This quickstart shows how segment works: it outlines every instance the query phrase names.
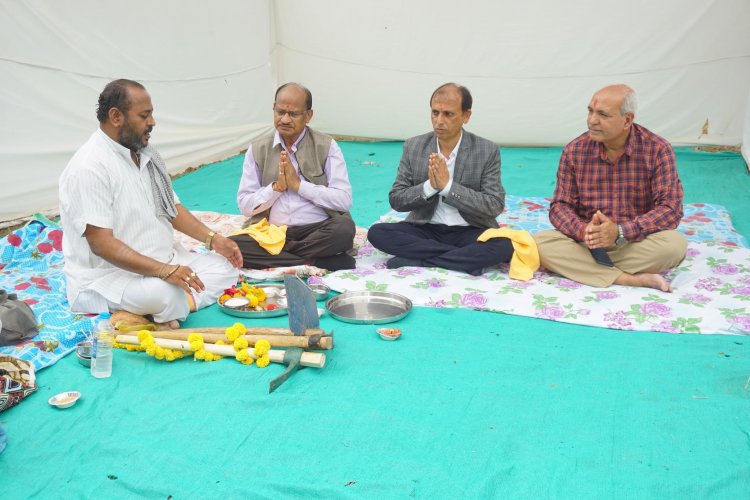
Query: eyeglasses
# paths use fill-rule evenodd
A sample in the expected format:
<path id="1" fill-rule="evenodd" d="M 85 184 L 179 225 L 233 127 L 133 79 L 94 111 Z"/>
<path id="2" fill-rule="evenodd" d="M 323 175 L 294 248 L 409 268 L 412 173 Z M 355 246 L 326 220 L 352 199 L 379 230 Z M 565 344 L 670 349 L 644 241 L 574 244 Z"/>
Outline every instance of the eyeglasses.
<path id="1" fill-rule="evenodd" d="M 285 116 L 285 115 L 289 115 L 290 118 L 295 120 L 300 118 L 305 115 L 307 111 L 297 111 L 295 112 L 282 110 L 275 107 L 273 109 L 274 113 L 277 118 L 281 118 Z"/>

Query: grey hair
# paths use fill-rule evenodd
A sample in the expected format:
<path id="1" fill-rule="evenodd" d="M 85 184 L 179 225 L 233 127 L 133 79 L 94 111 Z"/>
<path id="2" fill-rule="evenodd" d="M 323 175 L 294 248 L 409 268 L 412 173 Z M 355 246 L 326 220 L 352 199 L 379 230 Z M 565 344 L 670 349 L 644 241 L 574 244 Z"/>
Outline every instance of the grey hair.
<path id="1" fill-rule="evenodd" d="M 620 114 L 623 116 L 630 112 L 635 115 L 637 110 L 638 104 L 638 99 L 635 90 L 631 88 L 626 86 L 626 94 L 622 104 L 620 108 Z"/>

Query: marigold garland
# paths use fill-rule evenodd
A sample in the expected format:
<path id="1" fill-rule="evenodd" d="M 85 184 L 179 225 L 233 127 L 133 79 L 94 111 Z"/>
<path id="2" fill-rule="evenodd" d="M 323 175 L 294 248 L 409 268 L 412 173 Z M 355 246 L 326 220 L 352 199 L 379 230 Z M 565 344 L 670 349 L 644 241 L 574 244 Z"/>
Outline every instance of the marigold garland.
<path id="1" fill-rule="evenodd" d="M 165 360 L 169 362 L 179 359 L 186 355 L 183 351 L 165 348 L 158 345 L 154 339 L 152 333 L 146 330 L 142 330 L 137 333 L 140 344 L 139 346 L 132 346 L 134 349 L 130 349 L 131 346 L 127 345 L 124 347 L 129 350 L 145 351 L 147 355 L 152 356 L 159 360 Z"/>
<path id="2" fill-rule="evenodd" d="M 234 349 L 236 353 L 235 358 L 240 362 L 246 365 L 255 363 L 260 368 L 264 368 L 270 363 L 270 359 L 268 355 L 271 346 L 267 340 L 263 339 L 256 342 L 254 349 L 254 356 L 251 356 L 248 348 L 250 343 L 243 336 L 247 329 L 240 323 L 235 323 L 233 326 L 226 329 L 225 334 L 228 339 L 232 340 Z"/>
<path id="3" fill-rule="evenodd" d="M 225 330 L 225 334 L 232 344 L 236 353 L 235 358 L 243 364 L 248 365 L 256 363 L 259 368 L 264 368 L 270 364 L 269 352 L 272 345 L 264 338 L 255 343 L 252 356 L 250 353 L 248 340 L 242 336 L 248 331 L 242 323 L 236 323 Z M 141 351 L 159 360 L 165 360 L 169 362 L 185 357 L 186 353 L 180 350 L 164 348 L 158 345 L 151 331 L 141 330 L 137 334 L 140 345 L 125 344 L 114 342 L 114 347 L 125 349 L 129 351 Z M 194 360 L 215 361 L 223 357 L 205 350 L 205 343 L 201 334 L 192 332 L 187 338 L 190 348 L 194 354 Z M 227 345 L 223 340 L 218 340 L 216 345 Z"/>
<path id="4" fill-rule="evenodd" d="M 197 333 L 191 333 L 187 339 L 191 348 L 194 352 L 194 360 L 211 361 L 221 360 L 222 356 L 206 351 L 204 341 L 202 335 Z"/>

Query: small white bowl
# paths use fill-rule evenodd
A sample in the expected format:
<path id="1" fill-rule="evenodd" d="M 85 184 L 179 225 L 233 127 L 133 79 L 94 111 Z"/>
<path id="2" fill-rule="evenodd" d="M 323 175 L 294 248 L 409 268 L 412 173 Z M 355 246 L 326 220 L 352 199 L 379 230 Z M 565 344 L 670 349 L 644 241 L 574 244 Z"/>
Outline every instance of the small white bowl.
<path id="1" fill-rule="evenodd" d="M 48 401 L 49 405 L 55 406 L 61 409 L 67 408 L 73 406 L 81 396 L 81 393 L 77 391 L 70 391 L 68 392 L 64 392 L 51 397 Z"/>
<path id="2" fill-rule="evenodd" d="M 222 304 L 222 306 L 227 308 L 234 309 L 243 307 L 249 305 L 249 299 L 245 297 L 234 297 L 225 300 Z"/>
<path id="3" fill-rule="evenodd" d="M 400 329 L 396 328 L 379 328 L 376 330 L 381 339 L 388 341 L 396 340 L 400 337 L 402 333 Z"/>

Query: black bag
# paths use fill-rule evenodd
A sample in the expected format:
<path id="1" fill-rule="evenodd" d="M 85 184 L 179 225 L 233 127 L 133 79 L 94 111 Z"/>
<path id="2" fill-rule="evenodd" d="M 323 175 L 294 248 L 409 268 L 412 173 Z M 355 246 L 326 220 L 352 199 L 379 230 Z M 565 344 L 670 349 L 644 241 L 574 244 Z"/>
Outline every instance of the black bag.
<path id="1" fill-rule="evenodd" d="M 0 290 L 0 321 L 2 328 L 0 331 L 0 346 L 4 346 L 16 344 L 31 338 L 38 334 L 37 324 L 35 314 L 29 305 L 23 301 L 19 300 L 16 294 L 9 294 L 4 290 Z"/>

